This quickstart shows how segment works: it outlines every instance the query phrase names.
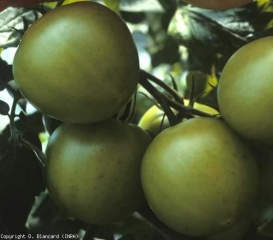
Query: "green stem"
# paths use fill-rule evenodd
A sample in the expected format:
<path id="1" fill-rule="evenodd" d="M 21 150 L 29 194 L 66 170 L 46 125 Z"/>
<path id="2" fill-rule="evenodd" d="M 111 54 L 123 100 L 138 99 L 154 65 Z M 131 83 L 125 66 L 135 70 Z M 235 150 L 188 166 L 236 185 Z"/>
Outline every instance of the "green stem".
<path id="1" fill-rule="evenodd" d="M 140 77 L 139 82 L 156 100 L 160 104 L 168 119 L 171 126 L 173 126 L 179 123 L 179 121 L 176 117 L 167 103 L 165 98 L 163 94 L 156 89 L 148 80 L 147 77 L 147 73 L 143 71 L 140 72 Z"/>
<path id="2" fill-rule="evenodd" d="M 205 117 L 215 117 L 220 115 L 218 114 L 213 114 L 207 113 L 202 111 L 189 106 L 186 106 L 173 100 L 170 98 L 164 95 L 165 100 L 170 106 L 178 111 L 183 111 L 190 114 Z"/>
<path id="3" fill-rule="evenodd" d="M 14 96 L 16 97 L 14 98 L 12 106 L 10 116 L 9 114 L 10 126 L 10 140 L 13 139 L 16 144 L 18 141 L 18 135 L 17 130 L 15 124 L 15 120 L 16 114 L 15 112 L 18 101 L 22 98 L 18 96 Z"/>
<path id="4" fill-rule="evenodd" d="M 169 86 L 163 81 L 154 76 L 147 72 L 143 70 L 141 70 L 141 74 L 142 74 L 148 79 L 155 83 L 159 86 L 163 88 L 165 90 L 173 97 L 175 101 L 182 103 L 183 103 L 183 97 L 174 89 Z"/>

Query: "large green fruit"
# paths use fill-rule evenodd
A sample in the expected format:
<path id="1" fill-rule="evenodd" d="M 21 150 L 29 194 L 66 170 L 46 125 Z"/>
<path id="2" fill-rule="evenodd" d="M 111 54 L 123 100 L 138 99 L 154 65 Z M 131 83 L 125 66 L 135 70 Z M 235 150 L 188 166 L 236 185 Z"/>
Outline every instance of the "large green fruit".
<path id="1" fill-rule="evenodd" d="M 159 219 L 167 225 L 177 231 L 187 235 L 198 236 L 205 236 L 215 234 L 229 229 L 241 221 L 256 201 L 259 188 L 259 172 L 256 160 L 245 144 L 242 141 L 223 121 L 211 118 L 200 117 L 188 120 L 165 130 L 154 139 L 148 148 L 144 156 L 141 171 L 142 184 L 146 198 L 152 209 Z"/>
<path id="2" fill-rule="evenodd" d="M 273 55 L 273 37 L 265 37 L 247 44 L 241 48 L 229 59 L 224 68 L 220 78 L 218 89 L 218 99 L 220 111 L 226 122 L 237 132 L 244 137 L 253 140 L 273 145 L 273 111 L 270 111 L 273 104 L 273 96 L 272 92 L 273 84 L 273 69 L 271 66 L 273 63 L 272 53 Z"/>
<path id="3" fill-rule="evenodd" d="M 138 55 L 134 41 L 128 28 L 121 18 L 114 12 L 103 5 L 93 2 L 78 2 L 52 9 L 31 26 L 24 35 L 14 58 L 13 71 L 15 80 L 22 94 L 39 110 L 52 117 L 66 122 L 79 123 L 90 123 L 102 121 L 116 114 L 128 102 L 135 91 L 138 83 L 139 69 Z"/>
<path id="4" fill-rule="evenodd" d="M 61 124 L 55 131 L 51 137 L 46 152 L 47 159 L 46 172 L 47 188 L 52 198 L 61 209 L 62 209 L 70 216 L 88 223 L 95 224 L 106 224 L 122 220 L 132 213 L 144 202 L 144 198 L 140 178 L 140 167 L 143 155 L 147 147 L 151 140 L 149 135 L 144 131 L 137 127 L 115 119 L 111 119 L 104 122 L 88 125 Z"/>
<path id="5" fill-rule="evenodd" d="M 212 9 L 220 9 L 220 10 L 233 8 L 240 7 L 249 3 L 253 1 L 251 0 L 182 0 L 185 2 L 189 3 L 193 5 L 201 8 Z"/>

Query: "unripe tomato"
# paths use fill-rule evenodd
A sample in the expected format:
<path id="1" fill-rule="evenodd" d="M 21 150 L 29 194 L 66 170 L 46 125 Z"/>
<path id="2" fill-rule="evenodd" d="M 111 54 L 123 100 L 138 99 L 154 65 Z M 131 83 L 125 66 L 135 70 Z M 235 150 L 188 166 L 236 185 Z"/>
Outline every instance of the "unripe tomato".
<path id="1" fill-rule="evenodd" d="M 106 224 L 122 220 L 132 213 L 144 202 L 144 198 L 140 178 L 140 167 L 143 155 L 151 140 L 150 136 L 144 131 L 137 127 L 115 119 L 110 119 L 106 121 L 89 125 L 61 124 L 55 131 L 50 138 L 46 153 L 47 158 L 46 171 L 47 188 L 52 198 L 61 209 L 62 209 L 70 216 L 85 222 L 93 224 Z"/>
<path id="2" fill-rule="evenodd" d="M 273 104 L 273 96 L 272 92 L 273 84 L 273 69 L 271 66 L 273 63 L 272 53 L 273 55 L 273 37 L 269 37 L 261 38 L 245 45 L 236 52 L 233 55 L 226 64 L 220 78 L 218 88 L 218 100 L 220 112 L 227 123 L 237 132 L 244 137 L 253 140 L 272 145 L 273 143 L 273 111 L 270 110 Z"/>
<path id="3" fill-rule="evenodd" d="M 155 137 L 156 136 L 162 131 L 170 126 L 169 122 L 167 117 L 162 110 L 155 105 L 154 105 L 146 111 L 139 121 L 138 126 L 145 130 L 146 130 L 151 133 L 151 135 Z M 200 103 L 195 102 L 197 103 L 194 103 L 194 108 L 209 114 L 215 114 L 215 115 L 219 114 L 219 112 L 211 107 L 208 106 Z M 186 106 L 190 103 L 188 99 L 184 99 L 184 103 Z M 162 125 L 162 120 L 164 116 L 163 124 Z M 175 113 L 178 111 L 174 111 Z"/>
<path id="4" fill-rule="evenodd" d="M 148 202 L 152 209 L 159 219 L 171 228 L 186 235 L 197 236 L 204 236 L 211 235 L 222 232 L 231 228 L 241 221 L 255 203 L 259 189 L 259 171 L 255 157 L 234 131 L 233 132 L 225 122 L 212 118 L 199 117 L 184 121 L 163 131 L 152 141 L 144 155 L 141 170 L 141 176 L 143 189 Z"/>
<path id="5" fill-rule="evenodd" d="M 182 0 L 185 2 L 189 3 L 193 5 L 201 8 L 212 9 L 216 9 L 220 10 L 229 9 L 233 8 L 240 7 L 249 3 L 253 1 L 251 0 Z"/>
<path id="6" fill-rule="evenodd" d="M 48 12 L 31 26 L 24 35 L 14 58 L 13 71 L 15 80 L 22 94 L 39 110 L 52 117 L 65 122 L 82 123 L 90 123 L 102 121 L 116 114 L 129 101 L 137 87 L 139 72 L 138 54 L 129 29 L 120 17 L 110 9 L 100 4 L 93 2 L 78 2 L 56 8 Z"/>

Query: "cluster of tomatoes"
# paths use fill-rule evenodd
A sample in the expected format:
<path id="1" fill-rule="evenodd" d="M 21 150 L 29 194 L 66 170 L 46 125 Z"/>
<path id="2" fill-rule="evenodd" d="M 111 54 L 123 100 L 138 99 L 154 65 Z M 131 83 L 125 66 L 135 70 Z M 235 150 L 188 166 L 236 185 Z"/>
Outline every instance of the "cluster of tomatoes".
<path id="1" fill-rule="evenodd" d="M 273 116 L 269 110 L 273 104 L 272 89 L 273 85 L 271 63 L 271 56 L 273 41 L 273 37 L 269 36 L 253 41 L 239 49 L 227 62 L 222 72 L 218 87 L 218 102 L 221 115 L 223 120 L 217 118 L 197 117 L 182 122 L 172 127 L 163 118 L 165 113 L 155 106 L 145 112 L 138 125 L 150 131 L 155 137 L 144 154 L 141 167 L 141 174 L 142 184 L 146 198 L 156 215 L 167 225 L 173 229 L 186 235 L 207 237 L 207 239 L 241 239 L 245 235 L 253 221 L 251 213 L 257 206 L 257 200 L 272 203 L 272 181 L 273 131 L 272 124 Z M 195 108 L 216 115 L 217 111 L 201 104 L 195 104 Z"/>
<path id="2" fill-rule="evenodd" d="M 88 223 L 97 224 L 108 224 L 124 219 L 135 211 L 147 200 L 157 217 L 175 231 L 192 236 L 205 236 L 209 239 L 239 239 L 245 233 L 251 221 L 249 214 L 261 193 L 260 168 L 254 151 L 250 150 L 250 144 L 267 146 L 273 144 L 273 115 L 269 110 L 273 102 L 271 91 L 272 83 L 271 53 L 268 47 L 273 44 L 273 37 L 264 38 L 245 45 L 230 58 L 223 71 L 218 89 L 218 97 L 220 112 L 225 121 L 212 117 L 195 117 L 171 127 L 166 122 L 162 131 L 163 111 L 157 113 L 157 120 L 151 119 L 147 121 L 144 115 L 138 126 L 113 118 L 130 100 L 137 88 L 139 73 L 138 55 L 134 42 L 126 25 L 116 14 L 103 5 L 92 2 L 80 2 L 62 6 L 50 11 L 32 25 L 24 35 L 15 56 L 13 66 L 14 78 L 22 94 L 40 111 L 63 122 L 52 134 L 46 150 L 46 174 L 47 188 L 53 200 L 70 216 Z M 196 109 L 215 115 L 219 114 L 216 110 L 196 103 Z M 250 1 L 232 1 L 240 6 Z M 155 106 L 151 111 L 157 111 Z"/>

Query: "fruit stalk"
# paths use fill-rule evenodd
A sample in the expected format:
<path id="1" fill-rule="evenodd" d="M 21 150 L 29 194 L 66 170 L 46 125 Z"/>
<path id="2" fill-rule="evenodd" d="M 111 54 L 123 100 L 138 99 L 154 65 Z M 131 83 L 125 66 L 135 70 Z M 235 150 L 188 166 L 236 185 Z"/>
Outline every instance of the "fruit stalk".
<path id="1" fill-rule="evenodd" d="M 164 82 L 153 75 L 143 70 L 141 70 L 141 73 L 148 79 L 155 83 L 161 87 L 169 93 L 170 93 L 172 97 L 173 97 L 175 101 L 180 102 L 182 105 L 183 101 L 183 97 L 176 91 L 172 88 L 170 87 Z"/>
<path id="2" fill-rule="evenodd" d="M 216 115 L 210 114 L 194 108 L 189 106 L 186 106 L 180 103 L 175 101 L 164 95 L 164 97 L 166 101 L 169 105 L 170 106 L 175 109 L 181 112 L 181 111 L 195 115 L 197 115 L 203 117 L 215 117 L 219 115 Z"/>
<path id="3" fill-rule="evenodd" d="M 173 126 L 179 123 L 179 122 L 175 115 L 170 108 L 167 103 L 165 97 L 164 99 L 164 94 L 160 93 L 148 80 L 146 72 L 142 71 L 140 73 L 139 84 L 140 84 L 156 99 L 161 106 L 164 111 L 165 112 L 171 126 Z"/>

